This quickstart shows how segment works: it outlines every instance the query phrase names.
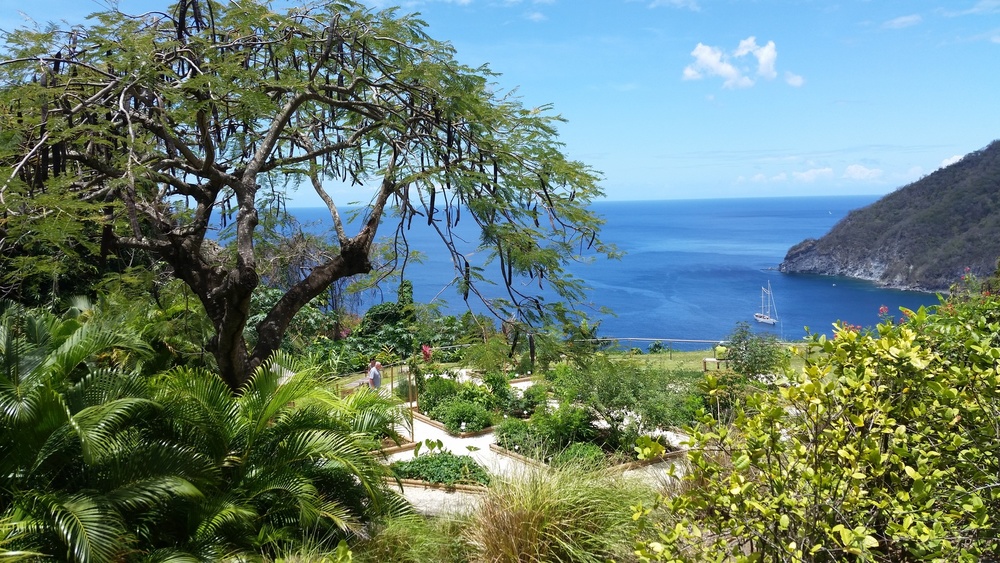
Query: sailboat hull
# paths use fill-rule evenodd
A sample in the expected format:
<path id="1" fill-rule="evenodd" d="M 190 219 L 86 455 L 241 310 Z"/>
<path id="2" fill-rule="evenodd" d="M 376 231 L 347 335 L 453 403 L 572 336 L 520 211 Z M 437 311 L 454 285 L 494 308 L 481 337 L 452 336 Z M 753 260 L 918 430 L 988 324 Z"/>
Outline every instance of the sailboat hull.
<path id="1" fill-rule="evenodd" d="M 766 324 L 773 325 L 777 323 L 777 319 L 771 317 L 765 314 L 761 313 L 755 313 L 754 315 L 755 321 Z"/>

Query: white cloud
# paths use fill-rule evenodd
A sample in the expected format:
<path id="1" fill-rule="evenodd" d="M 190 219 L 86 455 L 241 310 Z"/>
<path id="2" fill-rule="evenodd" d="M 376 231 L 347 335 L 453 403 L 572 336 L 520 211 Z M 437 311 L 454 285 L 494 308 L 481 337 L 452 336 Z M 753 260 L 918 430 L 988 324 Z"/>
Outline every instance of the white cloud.
<path id="1" fill-rule="evenodd" d="M 883 171 L 879 169 L 868 168 L 862 165 L 852 164 L 847 167 L 842 177 L 853 180 L 874 180 L 879 178 L 883 175 Z"/>
<path id="2" fill-rule="evenodd" d="M 686 80 L 697 80 L 709 76 L 717 76 L 724 79 L 724 87 L 731 88 L 742 88 L 752 86 L 754 81 L 747 77 L 736 67 L 727 61 L 728 57 L 718 48 L 707 46 L 699 42 L 690 54 L 695 57 L 695 62 L 684 69 L 682 77 Z"/>
<path id="3" fill-rule="evenodd" d="M 533 22 L 541 22 L 546 20 L 548 18 L 542 13 L 537 11 L 533 11 L 526 14 L 525 18 Z"/>
<path id="4" fill-rule="evenodd" d="M 696 0 L 654 0 L 649 4 L 649 8 L 654 8 L 663 6 L 688 9 L 692 11 L 700 11 L 700 6 Z"/>
<path id="5" fill-rule="evenodd" d="M 788 175 L 784 172 L 771 176 L 770 177 L 762 173 L 758 173 L 752 176 L 748 179 L 743 176 L 738 177 L 737 181 L 741 183 L 749 181 L 748 182 L 760 184 L 769 183 L 779 183 L 787 181 Z"/>
<path id="6" fill-rule="evenodd" d="M 754 79 L 747 75 L 751 72 L 765 79 L 771 80 L 777 77 L 776 63 L 777 55 L 776 44 L 770 40 L 764 46 L 758 45 L 754 35 L 740 41 L 736 49 L 729 54 L 717 47 L 709 46 L 699 42 L 691 54 L 696 60 L 682 71 L 683 80 L 698 80 L 708 77 L 721 77 L 725 88 L 746 88 L 754 85 Z M 740 59 L 752 54 L 757 63 L 755 70 L 739 66 Z M 801 86 L 804 82 L 804 78 L 786 71 L 786 82 L 793 86 Z"/>
<path id="7" fill-rule="evenodd" d="M 943 168 L 947 167 L 960 161 L 964 158 L 964 155 L 955 155 L 942 161 L 940 167 Z"/>
<path id="8" fill-rule="evenodd" d="M 797 181 L 810 183 L 821 179 L 833 177 L 833 169 L 828 167 L 825 168 L 811 169 L 804 172 L 793 172 L 792 175 L 793 179 Z"/>
<path id="9" fill-rule="evenodd" d="M 776 72 L 774 68 L 777 55 L 774 42 L 770 41 L 763 47 L 757 45 L 754 35 L 740 41 L 736 50 L 733 54 L 734 57 L 742 57 L 751 54 L 757 59 L 758 63 L 757 74 L 766 78 L 771 79 L 776 78 Z"/>
<path id="10" fill-rule="evenodd" d="M 965 14 L 988 14 L 1000 12 L 1000 0 L 979 0 L 972 8 L 960 13 Z"/>
<path id="11" fill-rule="evenodd" d="M 885 22 L 882 25 L 883 28 L 892 29 L 900 29 L 916 25 L 922 22 L 922 17 L 918 14 L 913 14 L 911 15 L 901 16 Z"/>

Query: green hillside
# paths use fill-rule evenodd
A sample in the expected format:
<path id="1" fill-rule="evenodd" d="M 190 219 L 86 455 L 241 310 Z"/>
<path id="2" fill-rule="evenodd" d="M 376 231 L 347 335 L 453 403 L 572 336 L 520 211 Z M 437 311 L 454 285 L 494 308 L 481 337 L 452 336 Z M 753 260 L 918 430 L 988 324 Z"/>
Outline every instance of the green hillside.
<path id="1" fill-rule="evenodd" d="M 885 286 L 932 291 L 944 291 L 964 274 L 967 268 L 978 276 L 984 277 L 994 273 L 1000 252 L 1000 141 L 995 141 L 986 148 L 966 155 L 962 160 L 899 189 L 868 206 L 851 212 L 822 238 L 805 240 L 790 249 L 780 267 L 782 272 L 848 276 L 873 281 Z"/>

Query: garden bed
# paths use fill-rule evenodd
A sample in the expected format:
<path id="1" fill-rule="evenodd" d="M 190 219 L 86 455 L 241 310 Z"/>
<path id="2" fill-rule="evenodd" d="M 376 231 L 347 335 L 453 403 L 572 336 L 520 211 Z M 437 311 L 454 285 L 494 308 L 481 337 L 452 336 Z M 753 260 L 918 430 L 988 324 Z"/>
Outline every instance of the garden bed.
<path id="1" fill-rule="evenodd" d="M 642 468 L 673 460 L 680 457 L 687 455 L 688 450 L 674 450 L 666 452 L 661 455 L 654 458 L 642 460 L 635 460 L 619 464 L 611 465 L 605 468 L 604 471 L 615 473 L 623 473 L 628 471 Z M 552 466 L 541 460 L 512 451 L 495 444 L 490 444 L 490 450 L 499 455 L 506 456 L 526 464 L 541 468 L 548 468 Z"/>
<path id="2" fill-rule="evenodd" d="M 418 446 L 419 442 L 414 442 L 407 440 L 397 444 L 390 439 L 387 439 L 382 441 L 382 446 L 378 452 L 387 456 L 399 453 L 413 450 Z"/>
<path id="3" fill-rule="evenodd" d="M 412 415 L 413 418 L 448 433 L 449 435 L 461 438 L 468 438 L 481 436 L 489 434 L 493 432 L 493 427 L 490 426 L 474 432 L 463 432 L 455 433 L 448 430 L 444 424 L 427 416 L 420 412 L 416 408 L 412 408 Z"/>

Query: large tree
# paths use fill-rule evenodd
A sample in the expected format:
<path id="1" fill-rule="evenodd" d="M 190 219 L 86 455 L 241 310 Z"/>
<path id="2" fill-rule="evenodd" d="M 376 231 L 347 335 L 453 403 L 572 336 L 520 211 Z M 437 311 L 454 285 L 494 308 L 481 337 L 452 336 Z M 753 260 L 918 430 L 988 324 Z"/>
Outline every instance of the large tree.
<path id="1" fill-rule="evenodd" d="M 211 346 L 225 382 L 235 391 L 275 349 L 295 312 L 337 280 L 369 272 L 377 230 L 394 232 L 399 261 L 407 258 L 406 232 L 415 221 L 437 230 L 453 258 L 460 293 L 484 296 L 476 282 L 491 281 L 456 241 L 453 229 L 462 217 L 479 225 L 481 242 L 506 290 L 504 298 L 487 300 L 499 315 L 532 324 L 545 317 L 554 300 L 575 301 L 580 295 L 579 281 L 567 276 L 563 267 L 588 247 L 608 254 L 596 237 L 600 221 L 586 206 L 600 191 L 594 171 L 565 157 L 555 136 L 559 118 L 547 108 L 528 108 L 496 85 L 488 67 L 470 68 L 455 61 L 451 47 L 427 37 L 421 20 L 387 11 L 373 12 L 350 0 L 295 6 L 280 14 L 260 0 L 222 4 L 206 0 L 184 0 L 165 11 L 130 16 L 115 9 L 93 15 L 86 26 L 20 30 L 7 34 L 0 70 L 0 245 L 5 253 L 16 254 L 42 233 L 102 256 L 137 251 L 167 264 L 200 298 L 215 328 Z M 340 252 L 313 267 L 285 293 L 256 327 L 257 341 L 251 349 L 244 340 L 251 296 L 261 283 L 254 239 L 264 202 L 296 185 L 312 186 L 329 208 Z M 332 196 L 334 186 L 350 186 L 350 201 L 366 201 L 359 224 L 348 222 Z M 220 220 L 235 222 L 235 236 L 228 248 L 221 248 L 209 233 Z M 547 301 L 523 288 L 540 286 L 544 277 L 556 297 Z"/>

